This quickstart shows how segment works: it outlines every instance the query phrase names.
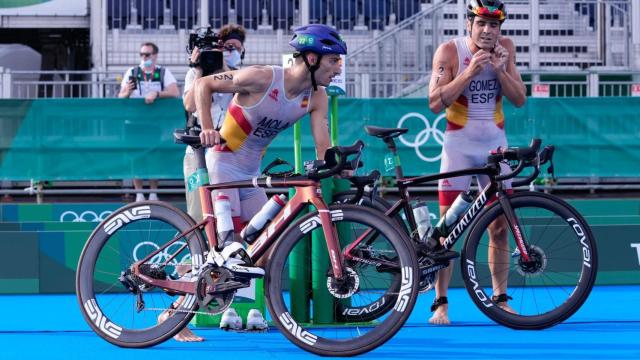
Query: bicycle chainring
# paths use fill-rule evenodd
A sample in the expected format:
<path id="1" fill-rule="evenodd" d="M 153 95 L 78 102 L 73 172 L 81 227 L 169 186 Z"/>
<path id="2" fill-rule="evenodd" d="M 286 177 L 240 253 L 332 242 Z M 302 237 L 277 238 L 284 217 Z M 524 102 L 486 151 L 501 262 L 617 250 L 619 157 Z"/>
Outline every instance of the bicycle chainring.
<path id="1" fill-rule="evenodd" d="M 435 277 L 438 272 L 439 271 L 447 267 L 450 264 L 447 262 L 438 262 L 434 260 L 428 256 L 419 256 L 418 259 L 420 270 L 419 292 L 424 293 L 434 288 L 435 284 Z"/>
<path id="2" fill-rule="evenodd" d="M 198 277 L 196 295 L 199 305 L 200 311 L 215 315 L 219 314 L 225 311 L 233 302 L 236 290 L 231 290 L 219 292 L 214 292 L 215 287 L 220 284 L 228 281 L 234 277 L 229 270 L 212 265 L 209 265 L 202 269 Z"/>

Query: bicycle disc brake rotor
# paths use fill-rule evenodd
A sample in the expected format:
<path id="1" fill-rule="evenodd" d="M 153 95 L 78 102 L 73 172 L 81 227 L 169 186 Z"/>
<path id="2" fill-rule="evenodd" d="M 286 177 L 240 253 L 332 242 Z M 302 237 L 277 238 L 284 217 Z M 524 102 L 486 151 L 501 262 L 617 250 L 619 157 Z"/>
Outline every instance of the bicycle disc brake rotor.
<path id="1" fill-rule="evenodd" d="M 528 250 L 528 253 L 531 260 L 529 262 L 525 262 L 521 256 L 518 256 L 515 260 L 516 269 L 518 273 L 522 276 L 528 275 L 531 276 L 538 276 L 542 274 L 546 268 L 547 264 L 547 259 L 546 255 L 543 250 L 539 246 L 531 245 Z"/>
<path id="2" fill-rule="evenodd" d="M 196 295 L 199 303 L 200 312 L 201 311 L 207 312 L 213 315 L 219 314 L 223 312 L 232 304 L 236 291 L 232 290 L 221 292 L 212 293 L 212 289 L 218 284 L 222 283 L 232 278 L 231 272 L 226 269 L 212 266 L 208 266 L 203 268 L 198 277 L 198 282 Z"/>
<path id="3" fill-rule="evenodd" d="M 341 299 L 351 297 L 359 288 L 360 280 L 358 275 L 352 268 L 348 267 L 344 267 L 344 275 L 342 279 L 336 279 L 331 273 L 327 278 L 327 288 L 330 293 L 335 297 Z"/>

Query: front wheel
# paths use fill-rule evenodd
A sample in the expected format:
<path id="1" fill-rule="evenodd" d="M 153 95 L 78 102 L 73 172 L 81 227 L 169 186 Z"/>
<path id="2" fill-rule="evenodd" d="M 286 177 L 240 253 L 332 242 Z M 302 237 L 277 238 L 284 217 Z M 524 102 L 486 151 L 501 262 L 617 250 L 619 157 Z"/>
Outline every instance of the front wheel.
<path id="1" fill-rule="evenodd" d="M 504 210 L 497 201 L 481 215 L 468 235 L 462 254 L 461 269 L 465 285 L 471 297 L 480 310 L 491 319 L 505 326 L 517 329 L 544 329 L 567 319 L 579 309 L 588 296 L 593 286 L 597 271 L 597 259 L 596 242 L 589 226 L 582 216 L 570 205 L 556 197 L 541 193 L 522 193 L 508 197 L 520 226 L 520 230 L 527 244 L 530 261 L 524 260 L 515 244 L 514 236 L 508 227 L 505 235 L 507 239 L 506 247 L 490 240 L 488 228 L 497 219 L 504 219 Z M 514 312 L 506 311 L 506 306 L 494 296 L 507 295 L 502 297 Z"/>
<path id="2" fill-rule="evenodd" d="M 417 262 L 408 239 L 397 230 L 389 219 L 371 209 L 350 205 L 335 205 L 330 207 L 332 221 L 338 232 L 342 246 L 346 247 L 369 230 L 377 233 L 375 241 L 367 243 L 366 247 L 356 250 L 363 261 L 343 260 L 343 268 L 346 275 L 340 280 L 334 276 L 324 240 L 315 239 L 308 251 L 304 250 L 310 235 L 323 234 L 317 211 L 310 213 L 293 223 L 282 235 L 269 263 L 265 285 L 268 292 L 267 303 L 273 320 L 286 337 L 303 349 L 323 356 L 353 356 L 367 352 L 383 344 L 399 330 L 410 315 L 417 297 Z M 391 309 L 379 313 L 378 317 L 372 319 L 370 313 L 375 312 L 375 308 L 366 307 L 358 308 L 363 304 L 373 304 L 383 296 L 385 300 L 393 304 Z M 360 315 L 354 313 L 346 320 L 341 312 L 346 308 L 360 310 Z M 311 282 L 311 288 L 302 290 L 297 286 Z M 312 304 L 310 311 L 304 306 Z M 294 283 L 300 276 L 302 281 Z"/>

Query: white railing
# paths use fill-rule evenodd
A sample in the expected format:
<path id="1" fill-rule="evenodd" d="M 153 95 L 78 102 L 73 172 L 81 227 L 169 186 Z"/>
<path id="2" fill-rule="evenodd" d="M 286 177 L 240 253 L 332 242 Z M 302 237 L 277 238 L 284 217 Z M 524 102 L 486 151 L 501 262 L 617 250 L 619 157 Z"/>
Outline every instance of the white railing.
<path id="1" fill-rule="evenodd" d="M 23 99 L 46 98 L 101 98 L 116 97 L 118 92 L 123 73 L 119 71 L 45 71 L 33 72 L 4 70 L 0 68 L 0 98 L 19 98 Z M 525 71 L 522 75 L 531 95 L 531 87 L 536 84 L 548 84 L 550 96 L 559 97 L 615 96 L 631 96 L 633 84 L 640 84 L 640 72 L 604 70 L 590 71 Z M 404 71 L 400 72 L 378 71 L 359 71 L 355 69 L 347 69 L 347 96 L 361 98 L 420 97 L 427 97 L 427 93 L 430 71 Z M 179 87 L 183 86 L 184 75 L 176 74 Z"/>
<path id="2" fill-rule="evenodd" d="M 604 70 L 584 71 L 521 71 L 529 95 L 532 96 L 532 87 L 539 84 L 548 85 L 550 97 L 560 97 L 632 96 L 632 85 L 640 86 L 640 72 Z M 397 72 L 348 71 L 347 88 L 347 96 L 358 97 L 388 98 L 393 97 L 427 97 L 431 71 Z"/>
<path id="3" fill-rule="evenodd" d="M 14 71 L 0 68 L 0 98 L 32 99 L 39 98 L 102 98 L 117 97 L 124 72 L 116 71 Z M 179 88 L 183 88 L 184 76 L 177 78 Z"/>

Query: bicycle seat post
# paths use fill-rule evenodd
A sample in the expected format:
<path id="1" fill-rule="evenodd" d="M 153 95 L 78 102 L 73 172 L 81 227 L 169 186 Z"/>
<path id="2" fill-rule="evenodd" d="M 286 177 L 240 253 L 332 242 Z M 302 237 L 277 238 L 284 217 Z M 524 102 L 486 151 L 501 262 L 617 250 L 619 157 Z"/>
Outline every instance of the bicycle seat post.
<path id="1" fill-rule="evenodd" d="M 386 136 L 382 138 L 382 139 L 387 146 L 391 153 L 394 158 L 395 167 L 396 179 L 400 179 L 404 177 L 399 157 L 397 153 L 397 147 L 393 138 L 394 137 L 388 136 Z"/>
<path id="2" fill-rule="evenodd" d="M 202 169 L 206 170 L 205 150 L 203 146 L 195 146 L 197 147 L 193 147 L 197 165 L 197 170 Z"/>

